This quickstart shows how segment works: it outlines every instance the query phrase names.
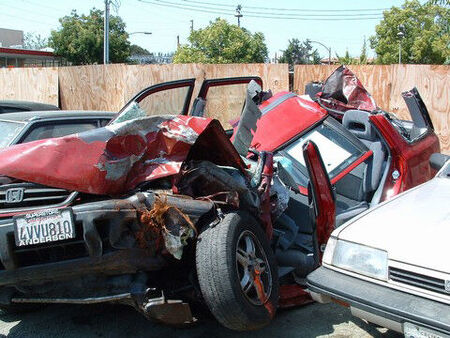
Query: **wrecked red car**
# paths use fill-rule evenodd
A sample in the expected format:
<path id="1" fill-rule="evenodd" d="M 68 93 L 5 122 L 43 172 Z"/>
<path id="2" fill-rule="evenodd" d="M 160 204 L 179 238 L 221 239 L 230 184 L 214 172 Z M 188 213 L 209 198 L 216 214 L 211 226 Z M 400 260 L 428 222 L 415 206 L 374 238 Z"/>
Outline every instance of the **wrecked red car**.
<path id="1" fill-rule="evenodd" d="M 431 154 L 439 151 L 439 144 L 425 106 L 416 90 L 404 93 L 413 121 L 401 121 L 378 108 L 353 74 L 346 68 L 339 68 L 324 85 L 321 93 L 314 98 L 284 92 L 273 95 L 262 90 L 262 79 L 252 77 L 206 80 L 201 87 L 197 98 L 191 103 L 195 79 L 175 81 L 150 87 L 137 94 L 109 126 L 87 132 L 13 146 L 0 151 L 0 301 L 2 309 L 13 310 L 29 303 L 76 303 L 119 302 L 131 305 L 146 316 L 165 323 L 180 324 L 195 321 L 190 305 L 204 303 L 220 323 L 233 330 L 252 330 L 268 324 L 279 306 L 292 306 L 310 301 L 305 285 L 305 276 L 319 266 L 326 242 L 334 228 L 372 206 L 434 176 L 427 160 Z M 218 121 L 202 116 L 213 114 L 210 95 L 216 87 L 247 85 L 242 113 L 232 129 L 225 131 Z"/>

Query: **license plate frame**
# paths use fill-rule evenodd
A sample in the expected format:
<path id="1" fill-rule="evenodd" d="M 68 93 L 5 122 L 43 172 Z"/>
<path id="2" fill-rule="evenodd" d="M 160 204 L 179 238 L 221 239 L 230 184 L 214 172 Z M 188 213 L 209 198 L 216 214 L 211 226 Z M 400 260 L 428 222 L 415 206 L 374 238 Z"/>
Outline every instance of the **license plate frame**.
<path id="1" fill-rule="evenodd" d="M 72 239 L 76 237 L 75 225 L 72 208 L 61 208 L 59 209 L 47 209 L 29 213 L 22 215 L 18 215 L 13 217 L 14 225 L 14 234 L 16 247 L 25 247 L 29 246 L 62 241 Z"/>
<path id="2" fill-rule="evenodd" d="M 404 337 L 407 338 L 412 338 L 410 337 L 419 338 L 447 338 L 448 336 L 434 330 L 423 327 L 419 325 L 413 324 L 408 322 L 404 322 L 406 323 L 403 323 L 403 329 Z"/>

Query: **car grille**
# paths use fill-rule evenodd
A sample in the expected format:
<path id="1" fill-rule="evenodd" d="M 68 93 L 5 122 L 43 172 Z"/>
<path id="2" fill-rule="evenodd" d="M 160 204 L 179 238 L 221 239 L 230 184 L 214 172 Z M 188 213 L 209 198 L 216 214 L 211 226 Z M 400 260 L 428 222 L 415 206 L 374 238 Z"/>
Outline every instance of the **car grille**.
<path id="1" fill-rule="evenodd" d="M 16 183 L 14 184 L 8 184 L 0 186 L 0 213 L 8 213 L 30 209 L 31 210 L 45 206 L 46 207 L 53 207 L 65 204 L 76 194 L 63 189 L 53 188 L 31 183 Z"/>
<path id="2" fill-rule="evenodd" d="M 390 280 L 404 284 L 406 284 L 423 289 L 447 295 L 450 295 L 445 289 L 445 281 L 442 279 L 432 277 L 424 275 L 401 269 L 390 267 L 389 270 L 389 276 Z"/>

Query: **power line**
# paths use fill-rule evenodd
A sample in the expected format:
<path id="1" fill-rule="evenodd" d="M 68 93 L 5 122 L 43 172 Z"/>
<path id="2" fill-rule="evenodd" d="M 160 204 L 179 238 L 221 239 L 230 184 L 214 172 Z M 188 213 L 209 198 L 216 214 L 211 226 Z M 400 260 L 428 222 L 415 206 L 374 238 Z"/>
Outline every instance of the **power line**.
<path id="1" fill-rule="evenodd" d="M 40 24 L 53 27 L 55 27 L 58 25 L 50 24 L 48 22 L 44 22 L 31 19 L 27 19 L 27 21 L 29 21 Z M 2 13 L 0 11 L 0 16 L 7 16 L 12 18 L 19 19 L 23 20 L 23 17 L 21 17 L 13 15 Z"/>
<path id="2" fill-rule="evenodd" d="M 8 4 L 9 5 L 4 4 L 0 4 L 0 6 L 4 6 L 8 8 L 14 9 L 19 11 L 24 12 L 30 13 L 36 16 L 44 16 L 52 19 L 56 19 L 54 17 L 50 16 L 49 15 L 34 11 L 35 10 L 29 10 L 18 7 L 12 6 Z"/>
<path id="3" fill-rule="evenodd" d="M 260 18 L 275 19 L 300 20 L 303 21 L 316 21 L 320 20 L 331 21 L 342 21 L 365 20 L 376 19 L 378 20 L 382 18 L 381 16 L 361 17 L 360 15 L 356 15 L 357 17 L 352 17 L 348 18 L 349 15 L 338 15 L 337 14 L 338 18 L 326 18 L 326 16 L 336 16 L 334 15 L 314 15 L 314 18 L 309 15 L 304 16 L 298 15 L 293 14 L 289 16 L 281 16 L 282 14 L 277 13 L 272 15 L 269 13 L 265 15 L 262 15 L 257 12 L 251 13 L 253 12 L 249 11 L 250 14 L 244 14 L 248 17 Z M 233 16 L 236 14 L 227 10 L 215 9 L 211 9 L 211 7 L 202 7 L 191 5 L 185 5 L 162 0 L 137 0 L 144 3 L 156 5 L 164 7 L 169 7 L 198 12 L 204 13 L 208 13 L 226 15 Z"/>
<path id="4" fill-rule="evenodd" d="M 291 11 L 314 12 L 352 12 L 375 11 L 380 11 L 387 10 L 390 8 L 383 8 L 361 9 L 319 9 L 285 8 L 262 7 L 258 6 L 247 6 L 246 4 L 245 8 L 248 8 L 261 10 L 284 11 Z M 199 4 L 204 4 L 216 6 L 221 7 L 236 7 L 233 5 L 223 4 L 219 4 L 210 2 L 190 0 L 181 0 L 184 2 Z"/>

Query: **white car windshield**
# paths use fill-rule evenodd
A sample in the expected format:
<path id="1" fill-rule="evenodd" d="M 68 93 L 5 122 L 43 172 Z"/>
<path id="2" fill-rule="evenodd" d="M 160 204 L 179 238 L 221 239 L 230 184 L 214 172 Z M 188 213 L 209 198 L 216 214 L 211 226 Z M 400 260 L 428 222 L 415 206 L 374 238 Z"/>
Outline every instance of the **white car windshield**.
<path id="1" fill-rule="evenodd" d="M 24 124 L 19 122 L 7 121 L 0 121 L 0 148 L 2 148 L 6 147 L 10 144 L 23 128 Z"/>
<path id="2" fill-rule="evenodd" d="M 300 167 L 306 169 L 302 149 L 303 144 L 309 140 L 313 141 L 319 149 L 326 169 L 329 175 L 330 179 L 334 177 L 363 154 L 363 151 L 341 134 L 334 128 L 330 125 L 323 123 L 318 126 L 293 142 L 284 149 L 285 153 L 295 160 Z"/>

